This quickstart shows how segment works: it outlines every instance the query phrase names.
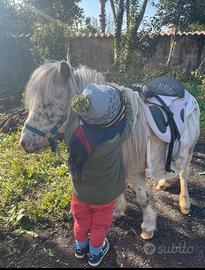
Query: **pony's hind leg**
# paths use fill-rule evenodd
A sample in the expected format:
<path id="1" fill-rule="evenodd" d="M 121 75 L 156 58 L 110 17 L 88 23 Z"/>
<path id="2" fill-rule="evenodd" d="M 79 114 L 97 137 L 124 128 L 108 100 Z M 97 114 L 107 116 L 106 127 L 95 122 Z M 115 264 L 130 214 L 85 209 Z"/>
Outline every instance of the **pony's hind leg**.
<path id="1" fill-rule="evenodd" d="M 179 177 L 176 177 L 172 179 L 162 179 L 158 181 L 156 188 L 158 191 L 161 191 L 166 189 L 170 187 L 174 184 L 178 182 L 179 181 Z"/>
<path id="2" fill-rule="evenodd" d="M 141 237 L 145 240 L 151 239 L 154 235 L 154 233 L 156 230 L 156 214 L 152 208 L 149 198 L 146 191 L 146 183 L 145 176 L 142 176 L 137 179 L 137 185 L 135 188 L 136 198 L 137 202 L 141 208 L 143 212 L 143 222 L 141 225 L 142 232 L 141 233 Z"/>

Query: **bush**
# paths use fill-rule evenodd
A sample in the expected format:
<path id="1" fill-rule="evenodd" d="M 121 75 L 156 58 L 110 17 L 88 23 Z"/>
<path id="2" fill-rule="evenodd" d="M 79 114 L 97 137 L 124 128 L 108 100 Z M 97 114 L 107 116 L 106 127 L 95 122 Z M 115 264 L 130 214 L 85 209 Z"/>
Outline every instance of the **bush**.
<path id="1" fill-rule="evenodd" d="M 200 117 L 201 131 L 204 132 L 205 132 L 205 78 L 199 79 L 196 78 L 186 83 L 185 84 L 187 90 L 191 92 L 192 95 L 196 98 L 199 103 L 200 109 Z"/>
<path id="2" fill-rule="evenodd" d="M 46 59 L 50 59 L 61 60 L 66 58 L 68 47 L 71 31 L 69 27 L 65 24 L 61 23 L 57 21 L 58 22 L 52 22 L 44 24 L 38 23 L 34 25 L 34 28 L 31 40 L 32 46 L 33 46 L 34 54 L 37 58 L 38 56 L 40 58 L 35 60 L 38 61 L 43 61 Z"/>

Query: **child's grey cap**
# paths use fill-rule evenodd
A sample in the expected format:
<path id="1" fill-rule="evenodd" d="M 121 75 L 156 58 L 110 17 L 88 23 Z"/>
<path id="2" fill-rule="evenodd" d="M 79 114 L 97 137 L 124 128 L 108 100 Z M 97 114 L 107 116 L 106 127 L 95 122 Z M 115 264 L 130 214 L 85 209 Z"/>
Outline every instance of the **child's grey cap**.
<path id="1" fill-rule="evenodd" d="M 84 121 L 90 124 L 101 125 L 105 125 L 113 121 L 118 114 L 120 110 L 121 106 L 121 99 L 118 90 L 108 85 L 103 85 L 91 84 L 86 87 L 82 93 L 82 95 L 87 97 L 89 100 L 89 107 L 87 111 L 80 113 L 81 116 Z"/>

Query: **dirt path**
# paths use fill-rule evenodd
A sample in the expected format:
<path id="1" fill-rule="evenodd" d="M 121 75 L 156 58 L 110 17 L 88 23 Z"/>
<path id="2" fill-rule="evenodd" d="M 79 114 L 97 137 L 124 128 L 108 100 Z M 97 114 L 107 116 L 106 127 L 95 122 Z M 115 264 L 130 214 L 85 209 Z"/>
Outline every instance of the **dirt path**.
<path id="1" fill-rule="evenodd" d="M 128 189 L 126 193 L 128 204 L 126 212 L 126 216 L 115 221 L 109 232 L 108 237 L 112 246 L 109 253 L 105 258 L 101 266 L 103 268 L 110 268 L 129 267 L 133 268 L 142 267 L 165 267 L 182 268 L 195 267 L 205 267 L 205 176 L 198 173 L 205 171 L 205 160 L 197 164 L 198 159 L 194 159 L 192 163 L 192 173 L 189 180 L 189 189 L 192 205 L 190 214 L 187 217 L 181 214 L 178 207 L 178 202 L 179 184 L 166 191 L 156 192 L 155 183 L 149 181 L 149 190 L 153 203 L 158 215 L 158 230 L 152 240 L 148 241 L 143 241 L 140 237 L 140 225 L 142 217 L 141 212 L 134 202 L 134 193 Z M 0 258 L 0 267 L 13 268 L 27 268 L 31 267 L 40 268 L 84 268 L 88 267 L 86 260 L 78 261 L 73 255 L 73 234 L 72 236 L 73 222 L 71 218 L 62 224 L 46 224 L 39 232 L 39 236 L 35 239 L 24 236 L 19 241 L 11 238 L 12 244 L 15 248 L 14 254 L 4 254 Z"/>

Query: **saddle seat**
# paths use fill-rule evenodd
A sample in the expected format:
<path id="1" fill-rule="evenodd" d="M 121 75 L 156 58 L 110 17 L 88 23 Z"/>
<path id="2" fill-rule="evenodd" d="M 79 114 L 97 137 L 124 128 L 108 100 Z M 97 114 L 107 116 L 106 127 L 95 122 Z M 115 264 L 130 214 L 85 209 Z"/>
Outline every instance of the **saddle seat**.
<path id="1" fill-rule="evenodd" d="M 136 83 L 130 85 L 130 86 L 133 90 L 141 92 L 146 98 L 150 98 L 158 95 L 174 97 L 183 98 L 185 94 L 185 90 L 181 82 L 176 79 L 172 77 L 162 76 L 163 77 L 158 77 L 151 81 L 145 85 Z"/>

